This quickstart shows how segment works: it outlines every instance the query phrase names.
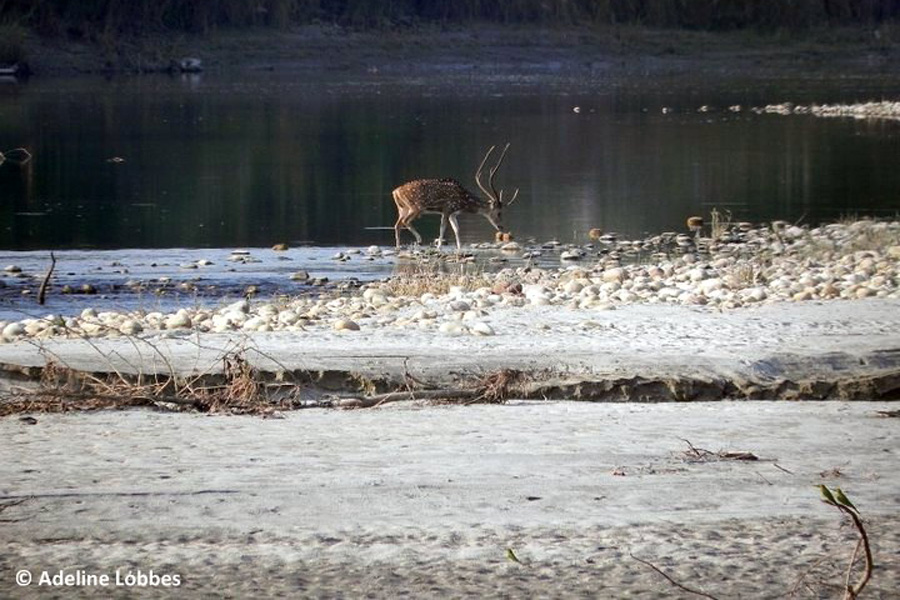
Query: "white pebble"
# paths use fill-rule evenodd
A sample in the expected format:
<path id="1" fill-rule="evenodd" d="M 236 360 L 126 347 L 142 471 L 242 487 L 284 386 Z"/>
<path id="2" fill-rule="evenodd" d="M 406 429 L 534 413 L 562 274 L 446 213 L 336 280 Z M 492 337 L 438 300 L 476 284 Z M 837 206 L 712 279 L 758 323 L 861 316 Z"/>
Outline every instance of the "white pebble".
<path id="1" fill-rule="evenodd" d="M 456 336 L 464 334 L 467 330 L 466 327 L 455 321 L 450 321 L 442 323 L 439 327 L 439 332 L 449 335 Z"/>
<path id="2" fill-rule="evenodd" d="M 140 322 L 134 319 L 125 319 L 119 327 L 119 331 L 123 334 L 128 335 L 135 335 L 140 333 L 143 331 L 143 327 Z"/>
<path id="3" fill-rule="evenodd" d="M 488 324 L 483 322 L 475 322 L 469 326 L 470 331 L 473 335 L 482 336 L 492 336 L 496 334 L 492 327 Z"/>
<path id="4" fill-rule="evenodd" d="M 2 337 L 8 339 L 12 339 L 25 334 L 25 326 L 18 322 L 8 323 L 4 328 L 2 332 Z"/>
<path id="5" fill-rule="evenodd" d="M 339 319 L 332 324 L 332 328 L 337 331 L 359 331 L 360 327 L 355 321 L 348 319 Z"/>

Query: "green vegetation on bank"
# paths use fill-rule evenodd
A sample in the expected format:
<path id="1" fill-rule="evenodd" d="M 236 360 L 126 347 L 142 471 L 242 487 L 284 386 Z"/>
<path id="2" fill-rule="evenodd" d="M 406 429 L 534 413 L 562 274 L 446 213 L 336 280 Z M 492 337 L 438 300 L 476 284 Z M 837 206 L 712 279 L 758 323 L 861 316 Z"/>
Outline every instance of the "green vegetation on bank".
<path id="1" fill-rule="evenodd" d="M 447 0 L 440 2 L 413 0 L 161 0 L 152 1 L 100 0 L 0 0 L 0 26 L 22 25 L 44 35 L 95 38 L 110 35 L 168 31 L 203 33 L 222 27 L 268 26 L 279 27 L 310 23 L 327 23 L 364 28 L 425 23 L 458 23 L 480 22 L 555 25 L 559 24 L 606 25 L 622 24 L 718 31 L 751 28 L 766 30 L 786 28 L 794 30 L 823 26 L 872 25 L 900 17 L 900 4 L 894 0 L 499 0 Z"/>

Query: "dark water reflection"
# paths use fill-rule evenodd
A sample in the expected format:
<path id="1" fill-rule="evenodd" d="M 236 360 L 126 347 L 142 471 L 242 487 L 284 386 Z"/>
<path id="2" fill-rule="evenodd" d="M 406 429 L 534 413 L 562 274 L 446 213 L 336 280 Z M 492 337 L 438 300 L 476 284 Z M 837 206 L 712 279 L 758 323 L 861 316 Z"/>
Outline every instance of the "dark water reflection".
<path id="1" fill-rule="evenodd" d="M 138 248 L 266 246 L 279 241 L 307 241 L 323 245 L 391 244 L 394 217 L 390 190 L 412 177 L 453 176 L 468 184 L 486 146 L 510 140 L 512 148 L 499 180 L 522 189 L 520 199 L 506 216 L 506 224 L 520 237 L 583 239 L 588 228 L 599 227 L 631 235 L 683 228 L 684 217 L 719 207 L 744 220 L 799 219 L 816 222 L 848 215 L 892 215 L 900 211 L 900 124 L 753 114 L 747 108 L 772 102 L 848 102 L 900 96 L 899 81 L 763 82 L 692 85 L 669 82 L 579 83 L 509 88 L 472 81 L 464 88 L 386 85 L 367 80 L 355 86 L 276 80 L 260 75 L 257 81 L 225 82 L 209 77 L 197 81 L 151 77 L 121 80 L 34 81 L 25 85 L 0 85 L 0 150 L 26 145 L 35 157 L 25 168 L 0 164 L 0 247 L 7 249 L 64 248 Z M 463 237 L 471 241 L 491 237 L 485 221 L 463 219 Z M 435 234 L 438 220 L 429 216 L 422 233 Z M 737 103 L 745 109 L 737 114 L 725 109 Z"/>

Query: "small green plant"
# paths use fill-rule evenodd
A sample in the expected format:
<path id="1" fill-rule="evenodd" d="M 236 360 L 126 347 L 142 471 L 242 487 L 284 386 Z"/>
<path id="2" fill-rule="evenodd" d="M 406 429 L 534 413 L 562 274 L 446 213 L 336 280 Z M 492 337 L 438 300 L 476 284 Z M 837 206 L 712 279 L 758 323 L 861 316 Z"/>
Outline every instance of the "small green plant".
<path id="1" fill-rule="evenodd" d="M 855 600 L 871 578 L 873 567 L 873 559 L 868 537 L 860 516 L 859 510 L 840 488 L 829 489 L 826 485 L 818 485 L 823 502 L 836 508 L 846 515 L 850 517 L 860 536 L 847 569 L 845 584 L 844 600 Z M 861 548 L 864 552 L 865 564 L 863 572 L 856 583 L 851 582 L 855 566 Z"/>

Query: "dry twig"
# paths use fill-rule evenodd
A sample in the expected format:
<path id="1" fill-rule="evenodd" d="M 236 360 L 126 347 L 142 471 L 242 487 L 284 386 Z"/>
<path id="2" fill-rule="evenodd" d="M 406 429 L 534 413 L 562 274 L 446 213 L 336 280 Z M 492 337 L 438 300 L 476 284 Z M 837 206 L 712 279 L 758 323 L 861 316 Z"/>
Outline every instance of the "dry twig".
<path id="1" fill-rule="evenodd" d="M 40 286 L 38 296 L 38 301 L 39 305 L 44 305 L 49 282 L 56 265 L 56 261 L 54 253 L 50 251 L 51 264 Z"/>
<path id="2" fill-rule="evenodd" d="M 713 600 L 719 600 L 716 596 L 697 590 L 693 589 L 682 584 L 674 579 L 650 562 L 640 558 L 630 553 L 628 555 L 635 560 L 649 567 L 665 578 L 665 579 L 678 588 L 686 592 Z"/>

